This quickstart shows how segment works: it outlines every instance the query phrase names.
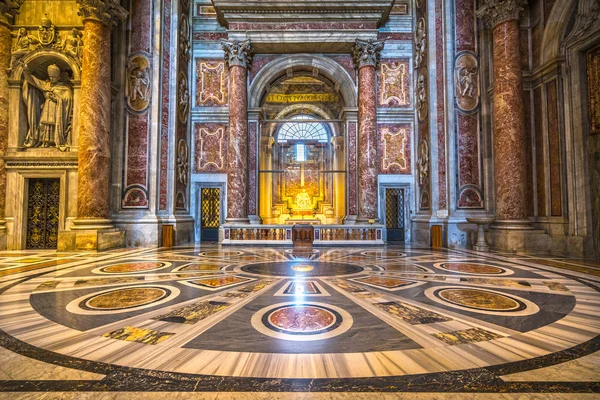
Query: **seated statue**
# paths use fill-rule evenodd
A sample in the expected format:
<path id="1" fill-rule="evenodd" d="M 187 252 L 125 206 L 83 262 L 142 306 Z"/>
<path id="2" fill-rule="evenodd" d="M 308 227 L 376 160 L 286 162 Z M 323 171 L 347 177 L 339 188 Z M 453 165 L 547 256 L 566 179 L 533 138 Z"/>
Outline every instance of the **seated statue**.
<path id="1" fill-rule="evenodd" d="M 310 196 L 306 191 L 306 189 L 302 189 L 302 191 L 297 194 L 296 197 L 296 204 L 299 209 L 312 209 L 312 201 Z"/>
<path id="2" fill-rule="evenodd" d="M 71 119 L 73 96 L 71 88 L 61 81 L 61 71 L 59 67 L 53 64 L 48 67 L 49 80 L 45 81 L 34 77 L 24 64 L 24 71 L 23 97 L 27 106 L 28 122 L 28 132 L 23 147 L 55 147 L 62 151 L 66 151 L 69 147 L 69 138 L 71 130 Z"/>

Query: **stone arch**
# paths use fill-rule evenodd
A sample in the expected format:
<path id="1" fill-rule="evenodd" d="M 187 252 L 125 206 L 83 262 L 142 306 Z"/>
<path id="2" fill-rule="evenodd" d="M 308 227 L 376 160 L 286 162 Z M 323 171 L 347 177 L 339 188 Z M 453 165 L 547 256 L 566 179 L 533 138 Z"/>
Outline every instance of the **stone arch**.
<path id="1" fill-rule="evenodd" d="M 563 50 L 561 49 L 569 23 L 578 3 L 578 0 L 564 0 L 559 3 L 556 3 L 552 9 L 545 26 L 542 40 L 541 59 L 541 65 L 544 65 L 557 59 L 561 54 Z"/>
<path id="2" fill-rule="evenodd" d="M 280 57 L 267 64 L 257 75 L 250 87 L 249 94 L 249 108 L 257 108 L 261 106 L 261 101 L 270 84 L 285 74 L 287 70 L 300 71 L 309 71 L 313 72 L 317 71 L 336 85 L 344 101 L 346 107 L 357 107 L 357 95 L 354 82 L 352 78 L 346 70 L 339 64 L 333 60 L 326 57 L 309 54 L 299 54 Z"/>
<path id="3" fill-rule="evenodd" d="M 61 70 L 69 69 L 73 74 L 72 81 L 80 81 L 81 77 L 81 72 L 80 65 L 71 57 L 61 52 L 49 49 L 40 49 L 27 54 L 19 60 L 28 65 L 33 74 L 37 69 L 45 69 L 49 64 L 56 63 Z M 21 62 L 15 66 L 11 72 L 11 79 L 20 80 L 22 79 L 23 69 Z"/>

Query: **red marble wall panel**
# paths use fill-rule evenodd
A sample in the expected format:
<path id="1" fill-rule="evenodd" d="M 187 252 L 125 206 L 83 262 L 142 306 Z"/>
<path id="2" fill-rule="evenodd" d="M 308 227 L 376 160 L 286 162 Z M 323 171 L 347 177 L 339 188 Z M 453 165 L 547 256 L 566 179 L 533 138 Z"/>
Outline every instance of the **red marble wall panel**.
<path id="1" fill-rule="evenodd" d="M 534 216 L 534 194 L 533 174 L 534 176 L 533 167 L 533 151 L 531 121 L 532 116 L 531 113 L 531 108 L 532 92 L 526 89 L 523 93 L 523 98 L 525 118 L 526 123 L 525 126 L 525 146 L 526 156 L 525 160 L 526 178 L 526 211 L 528 216 Z"/>
<path id="2" fill-rule="evenodd" d="M 138 114 L 127 110 L 127 121 L 125 133 L 126 137 L 126 147 L 124 167 L 122 203 L 122 208 L 148 208 L 148 180 L 149 146 L 148 138 L 149 134 L 149 112 Z M 129 18 L 131 29 L 131 33 L 128 52 L 129 54 L 142 52 L 149 53 L 151 45 L 152 27 L 151 2 L 140 0 L 133 0 L 131 4 Z"/>
<path id="3" fill-rule="evenodd" d="M 408 108 L 411 106 L 410 85 L 410 72 L 408 59 L 386 59 L 380 61 L 377 79 L 378 79 L 378 107 L 385 108 Z"/>
<path id="4" fill-rule="evenodd" d="M 194 153 L 194 173 L 217 173 L 226 171 L 227 161 L 227 125 L 223 124 L 204 124 L 198 123 L 194 125 L 195 144 Z"/>
<path id="5" fill-rule="evenodd" d="M 530 54 L 529 39 L 529 30 L 525 29 L 521 29 L 520 38 L 521 38 L 520 43 L 521 67 L 522 69 L 526 70 L 530 70 L 530 62 L 529 58 Z"/>
<path id="6" fill-rule="evenodd" d="M 228 103 L 228 69 L 224 60 L 218 60 L 196 59 L 196 106 L 202 106 L 225 107 Z"/>
<path id="7" fill-rule="evenodd" d="M 357 202 L 357 124 L 354 122 L 349 122 L 348 127 L 348 193 L 349 208 L 348 215 L 357 215 L 358 211 Z"/>
<path id="8" fill-rule="evenodd" d="M 228 37 L 228 33 L 226 32 L 194 32 L 192 38 L 195 41 L 218 41 L 229 38 Z"/>
<path id="9" fill-rule="evenodd" d="M 351 56 L 349 55 L 329 55 L 331 56 L 327 56 L 332 59 L 342 66 L 349 74 L 353 81 L 356 82 L 356 70 Z"/>
<path id="10" fill-rule="evenodd" d="M 544 141 L 543 113 L 542 92 L 542 88 L 540 86 L 534 90 L 534 112 L 536 156 L 535 157 L 536 161 L 537 197 L 538 216 L 546 216 L 546 193 L 545 170 Z"/>
<path id="11" fill-rule="evenodd" d="M 466 113 L 457 108 L 455 112 L 456 124 L 456 131 L 458 150 L 457 158 L 458 162 L 458 195 L 457 208 L 475 209 L 484 207 L 483 196 L 483 187 L 481 179 L 481 156 L 479 124 L 480 116 L 478 107 Z M 456 53 L 469 54 L 477 59 L 477 34 L 476 30 L 477 20 L 475 13 L 475 3 L 471 0 L 455 0 L 456 15 L 455 20 Z M 443 102 L 443 94 L 438 94 L 438 104 Z M 479 80 L 479 70 L 474 78 Z M 439 68 L 444 68 L 437 59 Z M 441 137 L 437 141 L 441 146 Z M 460 87 L 456 87 L 457 93 Z"/>
<path id="12" fill-rule="evenodd" d="M 411 33 L 407 32 L 378 32 L 378 38 L 379 40 L 383 40 L 408 41 L 412 41 L 414 37 L 415 36 Z"/>
<path id="13" fill-rule="evenodd" d="M 170 82 L 169 83 L 171 64 L 171 56 L 170 52 L 171 40 L 171 12 L 172 4 L 171 0 L 164 0 L 163 5 L 163 32 L 162 43 L 163 53 L 162 60 L 161 93 L 161 118 L 159 172 L 159 210 L 167 210 L 168 174 L 169 134 Z"/>
<path id="14" fill-rule="evenodd" d="M 555 80 L 546 85 L 547 101 L 548 136 L 549 150 L 550 176 L 551 216 L 562 216 L 562 193 L 561 186 L 562 182 L 561 175 L 561 157 L 560 130 L 558 112 L 558 96 L 557 81 Z"/>
<path id="15" fill-rule="evenodd" d="M 436 120 L 438 136 L 437 140 L 438 152 L 438 208 L 441 210 L 447 210 L 447 187 L 446 130 L 445 123 L 446 119 L 445 98 L 445 92 L 444 88 L 445 82 L 445 58 L 444 38 L 442 34 L 436 34 L 436 72 L 436 83 L 437 122 Z M 440 33 L 444 31 L 444 5 L 443 0 L 436 0 L 435 7 L 435 16 L 436 32 Z"/>
<path id="16" fill-rule="evenodd" d="M 455 0 L 456 22 L 456 28 L 455 32 L 456 42 L 456 52 L 466 51 L 467 50 L 474 51 L 476 38 L 475 33 L 476 18 L 475 13 L 475 8 L 473 0 Z"/>
<path id="17" fill-rule="evenodd" d="M 532 69 L 540 65 L 541 59 L 542 36 L 543 32 L 543 27 L 541 23 L 537 23 L 532 29 L 531 34 L 532 35 L 531 40 L 532 52 L 533 64 Z"/>
<path id="18" fill-rule="evenodd" d="M 600 134 L 600 46 L 588 52 L 587 57 L 587 71 L 588 93 L 588 105 L 590 129 L 590 135 L 596 135 Z"/>
<path id="19" fill-rule="evenodd" d="M 415 86 L 415 98 L 423 98 L 422 102 L 417 101 L 417 115 L 418 119 L 417 132 L 417 139 L 418 147 L 417 156 L 418 177 L 418 204 L 419 210 L 431 210 L 431 155 L 430 151 L 431 147 L 429 140 L 429 106 L 430 102 L 429 93 L 428 70 L 429 64 L 428 51 L 429 38 L 427 34 L 422 51 L 422 59 L 415 71 L 417 84 Z M 429 24 L 428 19 L 427 1 L 415 2 L 416 8 L 416 20 L 420 22 L 424 20 L 424 28 L 426 33 Z"/>
<path id="20" fill-rule="evenodd" d="M 257 215 L 257 148 L 258 122 L 249 122 L 248 127 L 248 215 Z"/>
<path id="21" fill-rule="evenodd" d="M 251 83 L 258 73 L 263 69 L 265 65 L 279 57 L 278 55 L 257 55 L 253 58 L 249 73 L 249 79 Z"/>
<path id="22" fill-rule="evenodd" d="M 380 169 L 380 174 L 406 174 L 410 175 L 412 173 L 411 162 L 411 124 L 378 124 L 379 147 L 378 152 L 381 158 Z"/>

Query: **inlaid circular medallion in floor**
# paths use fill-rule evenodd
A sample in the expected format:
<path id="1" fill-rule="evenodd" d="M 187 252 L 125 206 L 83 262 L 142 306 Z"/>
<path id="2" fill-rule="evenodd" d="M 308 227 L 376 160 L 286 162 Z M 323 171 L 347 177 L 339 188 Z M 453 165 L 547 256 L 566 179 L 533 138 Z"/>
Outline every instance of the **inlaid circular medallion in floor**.
<path id="1" fill-rule="evenodd" d="M 133 273 L 142 272 L 146 272 L 161 269 L 167 266 L 167 264 L 162 262 L 139 261 L 137 262 L 131 262 L 116 264 L 100 268 L 98 272 L 102 273 L 113 274 Z"/>
<path id="2" fill-rule="evenodd" d="M 300 277 L 333 276 L 348 275 L 362 272 L 364 268 L 357 265 L 342 263 L 322 262 L 300 261 L 294 262 L 271 262 L 250 264 L 242 267 L 241 270 L 245 272 L 261 275 L 272 276 L 295 276 Z"/>
<path id="3" fill-rule="evenodd" d="M 115 290 L 94 296 L 83 302 L 79 305 L 85 309 L 104 310 L 111 311 L 137 307 L 149 304 L 160 300 L 169 294 L 165 289 L 153 287 L 135 287 Z"/>
<path id="4" fill-rule="evenodd" d="M 443 300 L 466 307 L 483 310 L 498 311 L 517 311 L 525 308 L 524 304 L 518 300 L 503 294 L 477 289 L 447 289 L 437 292 L 438 296 Z"/>
<path id="5" fill-rule="evenodd" d="M 439 268 L 449 271 L 454 272 L 466 274 L 489 275 L 496 275 L 505 274 L 506 270 L 497 266 L 485 264 L 476 263 L 460 262 L 453 262 L 451 263 L 443 263 L 439 264 Z"/>

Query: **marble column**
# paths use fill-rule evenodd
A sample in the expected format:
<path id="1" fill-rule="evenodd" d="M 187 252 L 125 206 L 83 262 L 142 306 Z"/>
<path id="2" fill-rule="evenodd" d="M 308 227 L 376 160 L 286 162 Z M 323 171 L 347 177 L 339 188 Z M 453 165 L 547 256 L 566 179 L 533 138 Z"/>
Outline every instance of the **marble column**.
<path id="1" fill-rule="evenodd" d="M 251 59 L 252 48 L 249 41 L 222 41 L 222 45 L 229 68 L 229 125 L 227 203 L 227 223 L 249 223 L 248 214 L 248 120 L 247 97 L 247 74 Z"/>
<path id="2" fill-rule="evenodd" d="M 18 12 L 19 7 L 22 2 L 17 2 L 5 0 L 0 0 L 0 235 L 6 231 L 5 211 L 6 203 L 6 177 L 4 157 L 7 150 L 8 136 L 9 103 L 8 68 L 10 68 L 11 50 L 11 25 L 14 17 Z M 5 244 L 1 239 L 0 247 L 4 248 Z"/>
<path id="3" fill-rule="evenodd" d="M 358 179 L 358 223 L 365 223 L 371 220 L 378 220 L 377 165 L 377 134 L 376 81 L 376 67 L 379 61 L 380 53 L 384 46 L 384 41 L 365 41 L 357 39 L 353 51 L 355 65 L 358 70 Z"/>
<path id="4" fill-rule="evenodd" d="M 128 15 L 126 10 L 122 8 L 116 0 L 77 0 L 84 25 L 83 36 L 83 51 L 81 81 L 80 112 L 78 130 L 79 137 L 78 150 L 78 216 L 73 229 L 105 229 L 113 227 L 110 218 L 110 160 L 111 146 L 110 129 L 111 107 L 111 29 Z"/>
<path id="5" fill-rule="evenodd" d="M 494 92 L 493 125 L 494 167 L 496 211 L 496 227 L 510 229 L 531 229 L 526 213 L 525 122 L 522 83 L 522 75 L 519 50 L 520 42 L 519 16 L 527 0 L 487 0 L 485 4 L 477 13 L 493 30 L 493 69 Z"/>

